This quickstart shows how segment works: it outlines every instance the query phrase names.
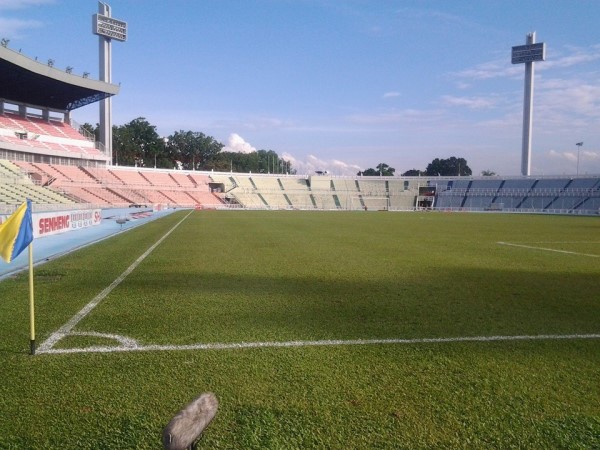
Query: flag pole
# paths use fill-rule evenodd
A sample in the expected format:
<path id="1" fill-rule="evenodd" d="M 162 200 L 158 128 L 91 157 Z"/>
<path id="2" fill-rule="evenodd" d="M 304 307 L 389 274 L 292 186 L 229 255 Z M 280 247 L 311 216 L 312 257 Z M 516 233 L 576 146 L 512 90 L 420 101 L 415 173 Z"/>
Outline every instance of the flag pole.
<path id="1" fill-rule="evenodd" d="M 29 280 L 30 302 L 30 354 L 35 355 L 36 346 L 35 341 L 35 319 L 34 296 L 33 267 L 33 245 L 31 242 L 29 245 Z"/>

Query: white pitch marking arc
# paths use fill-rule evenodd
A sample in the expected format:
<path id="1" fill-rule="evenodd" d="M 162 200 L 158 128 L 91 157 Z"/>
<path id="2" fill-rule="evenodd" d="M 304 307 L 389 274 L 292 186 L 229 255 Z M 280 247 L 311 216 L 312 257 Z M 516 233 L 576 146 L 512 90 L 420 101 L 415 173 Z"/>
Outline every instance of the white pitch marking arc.
<path id="1" fill-rule="evenodd" d="M 600 258 L 600 255 L 594 254 L 589 254 L 577 252 L 562 250 L 543 247 L 539 247 L 530 245 L 519 244 L 499 241 L 497 244 L 502 245 L 530 249 L 560 253 L 565 254 L 569 254 L 596 258 Z"/>
<path id="2" fill-rule="evenodd" d="M 120 343 L 119 348 L 129 348 L 133 349 L 139 346 L 138 342 L 134 339 L 124 336 L 113 334 L 94 332 L 76 331 L 72 331 L 67 335 L 72 336 L 88 336 L 115 340 Z"/>
<path id="3" fill-rule="evenodd" d="M 567 335 L 532 335 L 500 336 L 483 336 L 440 338 L 387 339 L 326 340 L 306 341 L 260 342 L 218 343 L 181 345 L 177 346 L 171 345 L 134 345 L 109 347 L 105 346 L 100 346 L 84 348 L 52 349 L 46 349 L 38 353 L 53 354 L 82 353 L 100 353 L 146 351 L 172 351 L 195 350 L 217 350 L 259 348 L 280 348 L 322 346 L 376 345 L 387 344 L 423 344 L 469 342 L 496 342 L 519 341 L 560 340 L 593 339 L 600 339 L 600 334 L 569 334 Z"/>
<path id="4" fill-rule="evenodd" d="M 55 344 L 63 338 L 72 333 L 73 328 L 84 318 L 105 298 L 148 256 L 194 211 L 190 211 L 185 217 L 176 224 L 156 242 L 149 248 L 106 288 L 95 297 L 83 308 L 68 321 L 68 322 L 53 333 L 40 345 L 37 352 L 42 353 L 47 352 L 53 348 Z"/>

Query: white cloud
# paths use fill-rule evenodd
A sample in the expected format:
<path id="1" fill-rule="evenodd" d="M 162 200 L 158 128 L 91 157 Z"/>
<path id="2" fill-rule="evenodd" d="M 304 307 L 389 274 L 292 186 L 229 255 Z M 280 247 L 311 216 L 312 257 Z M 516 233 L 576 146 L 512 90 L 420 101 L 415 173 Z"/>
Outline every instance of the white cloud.
<path id="1" fill-rule="evenodd" d="M 24 20 L 4 18 L 0 17 L 0 28 L 3 38 L 11 39 L 12 38 L 16 39 L 22 36 L 24 31 L 29 29 L 38 28 L 42 26 L 41 22 L 33 20 Z M 9 47 L 10 49 L 10 42 Z"/>
<path id="2" fill-rule="evenodd" d="M 267 129 L 273 129 L 284 128 L 290 125 L 289 123 L 284 120 L 278 118 L 270 117 L 252 117 L 243 121 L 241 125 L 245 130 L 249 130 L 253 131 Z"/>
<path id="3" fill-rule="evenodd" d="M 357 114 L 348 117 L 350 123 L 366 125 L 411 125 L 434 122 L 439 120 L 440 116 L 446 116 L 441 110 L 402 109 L 404 110 L 393 110 L 381 112 Z"/>
<path id="4" fill-rule="evenodd" d="M 0 0 L 0 10 L 13 10 L 25 8 L 42 5 L 55 3 L 55 0 Z"/>
<path id="5" fill-rule="evenodd" d="M 567 80 L 554 78 L 554 79 L 543 80 L 539 83 L 540 93 L 538 97 L 541 107 L 556 111 L 568 112 L 570 114 L 576 113 L 590 117 L 600 117 L 600 84 L 593 84 L 581 79 L 573 79 Z"/>
<path id="6" fill-rule="evenodd" d="M 388 92 L 384 93 L 382 97 L 385 99 L 389 98 L 393 98 L 401 96 L 400 95 L 400 93 L 395 91 L 390 91 L 392 92 Z"/>
<path id="7" fill-rule="evenodd" d="M 556 68 L 562 68 L 569 67 L 595 61 L 600 59 L 600 46 L 595 45 L 587 49 L 574 48 L 565 50 L 569 53 L 566 55 L 558 55 L 555 59 L 550 54 L 542 64 L 536 66 L 536 69 L 545 70 Z"/>
<path id="8" fill-rule="evenodd" d="M 459 79 L 482 80 L 486 80 L 501 77 L 512 77 L 523 76 L 523 67 L 520 65 L 511 65 L 509 59 L 505 60 L 496 60 L 480 64 L 474 67 L 457 72 L 451 73 L 451 76 Z"/>
<path id="9" fill-rule="evenodd" d="M 597 161 L 595 160 L 600 160 L 600 154 L 599 152 L 587 151 L 582 151 L 581 153 L 581 157 L 587 159 Z"/>
<path id="10" fill-rule="evenodd" d="M 311 154 L 307 155 L 304 160 L 299 159 L 288 153 L 283 152 L 282 158 L 291 162 L 292 168 L 296 169 L 297 173 L 300 174 L 313 175 L 317 171 L 326 171 L 333 175 L 356 175 L 361 169 L 360 165 L 350 164 L 340 160 L 334 159 L 327 160 L 321 159 Z"/>
<path id="11" fill-rule="evenodd" d="M 446 104 L 452 106 L 464 106 L 470 109 L 477 109 L 490 108 L 496 104 L 493 100 L 481 97 L 458 97 L 447 95 L 442 96 L 442 101 Z"/>
<path id="12" fill-rule="evenodd" d="M 550 159 L 564 161 L 572 162 L 576 162 L 577 160 L 577 154 L 572 152 L 567 151 L 563 152 L 559 152 L 554 150 L 552 150 L 548 152 L 548 156 Z"/>
<path id="13" fill-rule="evenodd" d="M 506 78 L 523 77 L 524 68 L 522 64 L 510 64 L 510 55 L 505 58 L 486 62 L 458 72 L 454 72 L 449 75 L 457 79 L 486 80 L 496 78 Z M 537 63 L 535 67 L 537 71 L 541 72 L 559 68 L 566 68 L 595 61 L 600 59 L 600 46 L 596 45 L 584 49 L 580 48 L 572 48 L 560 51 L 555 54 L 548 52 L 545 61 Z"/>
<path id="14" fill-rule="evenodd" d="M 468 20 L 463 16 L 453 14 L 442 11 L 429 8 L 422 8 L 404 7 L 399 9 L 395 12 L 400 16 L 412 22 L 418 21 L 419 22 L 434 23 L 433 27 L 446 27 L 476 30 L 478 32 L 490 32 L 490 27 L 482 27 L 482 25 L 476 22 Z"/>
<path id="15" fill-rule="evenodd" d="M 545 169 L 545 173 L 561 174 L 576 174 L 578 171 L 580 175 L 585 174 L 597 174 L 600 170 L 600 151 L 590 151 L 580 150 L 578 159 L 577 151 L 562 151 L 550 150 L 539 157 L 535 164 L 541 164 Z"/>
<path id="16" fill-rule="evenodd" d="M 228 152 L 243 153 L 251 153 L 256 151 L 256 148 L 244 140 L 241 136 L 236 133 L 233 133 L 229 136 L 227 145 L 222 150 Z"/>

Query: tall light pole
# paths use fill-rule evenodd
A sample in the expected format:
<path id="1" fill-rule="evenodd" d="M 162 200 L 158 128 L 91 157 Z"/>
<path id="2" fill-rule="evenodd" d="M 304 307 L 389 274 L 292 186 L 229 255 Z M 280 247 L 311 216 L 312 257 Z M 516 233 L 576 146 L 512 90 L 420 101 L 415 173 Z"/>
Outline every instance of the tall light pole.
<path id="1" fill-rule="evenodd" d="M 579 168 L 580 154 L 580 150 L 583 144 L 583 142 L 578 142 L 580 143 L 576 143 L 577 148 L 578 146 L 577 159 L 577 169 L 576 173 L 578 176 L 579 172 Z"/>
<path id="2" fill-rule="evenodd" d="M 511 60 L 512 64 L 525 64 L 524 102 L 523 113 L 522 147 L 521 170 L 522 175 L 529 176 L 531 168 L 531 135 L 533 123 L 532 117 L 533 107 L 534 66 L 534 61 L 545 61 L 545 43 L 535 43 L 535 32 L 527 33 L 526 40 L 526 44 L 512 47 Z"/>
<path id="3" fill-rule="evenodd" d="M 126 41 L 127 37 L 127 23 L 111 17 L 111 10 L 110 6 L 102 2 L 98 2 L 98 14 L 93 15 L 93 27 L 92 32 L 99 36 L 99 64 L 100 80 L 108 83 L 112 83 L 112 47 L 111 43 L 112 39 L 122 42 Z M 110 97 L 106 97 L 99 102 L 99 140 L 104 145 L 105 153 L 109 158 L 109 165 L 112 165 L 113 154 L 112 141 L 112 101 Z"/>

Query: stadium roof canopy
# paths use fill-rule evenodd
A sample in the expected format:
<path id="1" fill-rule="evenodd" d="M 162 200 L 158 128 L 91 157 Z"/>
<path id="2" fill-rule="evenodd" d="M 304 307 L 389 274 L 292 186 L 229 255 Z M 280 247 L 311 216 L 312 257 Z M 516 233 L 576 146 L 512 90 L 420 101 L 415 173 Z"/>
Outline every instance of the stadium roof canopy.
<path id="1" fill-rule="evenodd" d="M 69 111 L 102 100 L 119 92 L 119 86 L 68 73 L 52 67 L 48 64 L 40 63 L 5 47 L 0 45 L 0 99 L 10 102 L 61 111 Z"/>

